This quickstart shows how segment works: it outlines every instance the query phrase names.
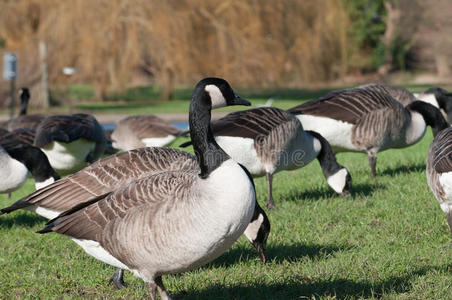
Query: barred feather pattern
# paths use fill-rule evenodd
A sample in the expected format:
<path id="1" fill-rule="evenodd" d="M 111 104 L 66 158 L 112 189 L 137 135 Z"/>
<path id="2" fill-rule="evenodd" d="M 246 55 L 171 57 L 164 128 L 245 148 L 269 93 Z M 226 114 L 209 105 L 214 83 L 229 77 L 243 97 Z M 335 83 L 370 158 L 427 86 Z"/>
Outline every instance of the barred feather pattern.
<path id="1" fill-rule="evenodd" d="M 409 112 L 398 102 L 393 99 L 389 94 L 374 90 L 368 89 L 348 89 L 333 92 L 317 100 L 300 105 L 289 110 L 292 114 L 307 114 L 316 116 L 325 117 L 353 124 L 351 139 L 352 143 L 360 149 L 364 151 L 370 149 L 382 150 L 390 146 L 393 147 L 399 143 L 403 145 L 403 138 L 406 130 L 411 120 Z"/>
<path id="2" fill-rule="evenodd" d="M 411 103 L 417 100 L 417 98 L 410 92 L 406 89 L 401 87 L 384 84 L 371 83 L 369 84 L 360 85 L 359 88 L 369 89 L 372 90 L 387 93 L 404 106 L 406 106 Z"/>
<path id="3" fill-rule="evenodd" d="M 276 108 L 256 108 L 232 113 L 216 121 L 212 122 L 212 128 L 214 136 L 234 136 L 254 139 L 254 147 L 263 164 L 277 166 L 281 157 L 282 151 L 288 147 L 290 143 L 295 143 L 299 140 L 297 135 L 303 132 L 302 124 L 291 114 Z"/>
<path id="4" fill-rule="evenodd" d="M 82 202 L 89 200 L 89 199 L 109 192 L 133 181 L 159 172 L 173 170 L 198 170 L 199 167 L 194 156 L 188 153 L 174 149 L 156 147 L 154 148 L 142 148 L 120 153 L 96 162 L 76 173 L 68 176 L 56 182 L 50 186 L 46 187 L 35 192 L 20 200 L 21 203 L 25 202 L 31 205 L 37 205 L 57 211 L 65 211 Z"/>
<path id="5" fill-rule="evenodd" d="M 142 139 L 153 138 L 161 138 L 166 137 L 169 135 L 176 135 L 180 132 L 176 127 L 169 122 L 154 115 L 137 115 L 133 116 L 130 116 L 120 120 L 111 136 L 113 141 L 117 144 L 119 148 L 127 150 L 139 148 L 146 146 Z"/>

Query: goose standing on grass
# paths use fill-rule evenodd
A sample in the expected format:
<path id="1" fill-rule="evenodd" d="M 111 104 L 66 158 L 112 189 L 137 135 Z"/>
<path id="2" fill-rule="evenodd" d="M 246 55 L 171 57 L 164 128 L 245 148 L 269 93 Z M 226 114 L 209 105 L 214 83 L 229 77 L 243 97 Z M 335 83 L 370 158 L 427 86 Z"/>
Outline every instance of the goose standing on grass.
<path id="1" fill-rule="evenodd" d="M 128 269 L 146 282 L 151 299 L 155 299 L 156 289 L 162 299 L 171 299 L 163 285 L 161 275 L 184 272 L 201 266 L 211 261 L 228 249 L 245 230 L 252 218 L 256 203 L 253 181 L 244 168 L 231 159 L 215 142 L 210 127 L 211 109 L 231 105 L 250 105 L 247 101 L 237 96 L 226 81 L 216 78 L 207 78 L 200 81 L 195 87 L 190 105 L 189 121 L 191 138 L 195 149 L 200 172 L 188 171 L 176 171 L 162 172 L 135 181 L 114 191 L 88 201 L 64 213 L 49 223 L 40 233 L 55 232 L 66 235 L 82 246 L 87 253 L 102 261 L 122 269 Z"/>
<path id="2" fill-rule="evenodd" d="M 111 136 L 113 142 L 112 147 L 126 151 L 143 147 L 160 147 L 169 145 L 180 133 L 179 129 L 177 128 L 169 122 L 161 118 L 154 115 L 136 115 L 127 117 L 119 121 Z"/>
<path id="3" fill-rule="evenodd" d="M 103 130 L 101 126 L 93 116 L 79 113 L 71 115 L 55 115 L 45 118 L 40 124 L 37 129 L 34 145 L 42 149 L 49 159 L 50 163 L 57 173 L 61 175 L 71 174 L 83 168 L 89 163 L 96 161 L 104 153 L 106 146 L 106 138 Z"/>
<path id="4" fill-rule="evenodd" d="M 402 87 L 397 86 L 393 86 L 385 84 L 380 84 L 372 83 L 359 86 L 361 88 L 369 89 L 387 93 L 404 106 L 406 106 L 415 101 L 419 100 L 430 104 L 440 109 L 444 116 L 450 124 L 452 121 L 452 94 L 443 89 L 437 87 L 429 89 L 422 93 L 418 94 L 414 94 Z"/>
<path id="5" fill-rule="evenodd" d="M 251 174 L 256 177 L 265 175 L 267 180 L 268 194 L 267 209 L 275 208 L 272 192 L 272 179 L 274 173 L 284 170 L 292 170 L 304 167 L 317 157 L 327 182 L 332 187 L 334 191 L 342 195 L 349 195 L 352 183 L 351 177 L 346 168 L 338 164 L 328 142 L 320 135 L 311 131 L 304 131 L 302 125 L 293 115 L 278 108 L 261 107 L 253 109 L 231 113 L 211 123 L 212 129 L 216 142 L 235 160 L 246 167 Z M 186 143 L 181 146 L 190 144 Z"/>
<path id="6" fill-rule="evenodd" d="M 56 218 L 61 213 L 89 199 L 109 193 L 136 180 L 147 177 L 160 172 L 179 171 L 188 171 L 200 172 L 196 157 L 186 152 L 171 148 L 149 147 L 151 148 L 141 148 L 117 154 L 98 161 L 78 172 L 61 179 L 58 183 L 35 192 L 19 200 L 10 206 L 0 210 L 0 215 L 13 212 L 18 209 L 26 209 L 35 212 L 48 219 Z M 260 255 L 263 262 L 266 260 L 265 255 L 266 242 L 270 231 L 270 224 L 267 216 L 256 200 L 256 207 L 251 221 L 244 233 L 247 238 L 253 245 Z M 123 270 L 117 269 L 111 280 L 118 289 L 125 286 L 123 279 Z"/>
<path id="7" fill-rule="evenodd" d="M 59 179 L 58 175 L 52 168 L 45 154 L 40 149 L 22 141 L 16 138 L 15 132 L 0 136 L 0 193 L 9 193 L 21 187 L 27 179 L 30 173 L 34 179 L 36 189 L 39 189 Z"/>
<path id="8" fill-rule="evenodd" d="M 27 115 L 27 110 L 30 97 L 30 93 L 28 88 L 21 88 L 19 91 L 19 96 L 21 100 L 20 111 L 18 116 L 4 123 L 3 125 L 7 130 L 12 131 L 17 129 L 21 129 L 25 128 L 30 129 L 36 129 L 39 125 L 42 120 L 46 118 L 46 115 L 42 114 L 35 114 Z"/>
<path id="9" fill-rule="evenodd" d="M 442 210 L 446 215 L 451 234 L 452 236 L 452 128 L 449 127 L 438 134 L 434 139 L 429 149 L 426 168 L 427 182 L 431 190 L 438 201 Z M 452 241 L 450 246 L 452 247 Z"/>
<path id="10" fill-rule="evenodd" d="M 432 127 L 434 137 L 440 131 L 448 126 L 439 109 L 427 103 L 420 101 L 415 101 L 405 107 L 388 94 L 369 89 L 351 89 L 336 91 L 318 99 L 293 108 L 288 110 L 300 120 L 305 130 L 312 130 L 321 134 L 330 144 L 336 152 L 345 151 L 355 151 L 367 153 L 372 177 L 376 177 L 376 156 L 378 152 L 392 148 L 403 148 L 416 143 L 424 136 L 427 125 Z"/>

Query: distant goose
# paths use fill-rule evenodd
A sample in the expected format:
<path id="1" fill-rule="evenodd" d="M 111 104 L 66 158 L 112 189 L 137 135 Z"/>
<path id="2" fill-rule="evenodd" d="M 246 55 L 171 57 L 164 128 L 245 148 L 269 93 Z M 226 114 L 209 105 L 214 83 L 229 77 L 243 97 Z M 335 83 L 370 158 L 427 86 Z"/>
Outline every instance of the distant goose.
<path id="1" fill-rule="evenodd" d="M 30 173 L 35 181 L 36 190 L 39 189 L 59 179 L 58 174 L 52 169 L 46 156 L 40 149 L 22 141 L 16 138 L 15 133 L 9 133 L 0 137 L 0 193 L 9 193 L 21 187 L 27 179 Z"/>
<path id="2" fill-rule="evenodd" d="M 134 116 L 130 116 L 120 120 L 111 135 L 113 147 L 119 149 L 126 151 L 138 148 L 155 146 L 160 147 L 168 145 L 177 138 L 181 131 L 169 122 L 161 118 L 154 115 L 136 115 Z"/>
<path id="3" fill-rule="evenodd" d="M 27 111 L 28 103 L 30 98 L 30 94 L 28 88 L 21 88 L 19 91 L 19 96 L 21 100 L 21 106 L 19 116 L 15 117 L 3 124 L 3 125 L 7 130 L 12 131 L 18 129 L 27 128 L 35 130 L 38 126 L 42 120 L 46 118 L 46 115 L 40 114 L 35 114 L 27 115 Z"/>
<path id="4" fill-rule="evenodd" d="M 186 152 L 170 148 L 149 147 L 151 148 L 141 148 L 117 154 L 98 161 L 78 172 L 62 179 L 53 185 L 35 192 L 19 200 L 10 206 L 0 210 L 0 215 L 12 212 L 18 209 L 25 209 L 33 211 L 48 219 L 56 218 L 61 213 L 89 199 L 109 193 L 135 181 L 161 172 L 176 171 L 200 171 L 196 157 Z M 265 250 L 270 228 L 268 217 L 256 201 L 256 205 L 253 217 L 244 234 L 260 254 L 265 263 Z M 124 286 L 121 269 L 111 278 L 116 287 L 120 288 Z"/>
<path id="5" fill-rule="evenodd" d="M 184 272 L 199 267 L 211 261 L 228 249 L 245 230 L 252 218 L 256 206 L 254 185 L 251 178 L 244 169 L 230 158 L 215 142 L 210 127 L 211 109 L 229 105 L 250 104 L 233 93 L 227 81 L 216 78 L 207 78 L 200 81 L 195 87 L 190 105 L 189 121 L 191 137 L 193 141 L 200 172 L 191 171 L 173 171 L 161 172 L 135 181 L 114 191 L 92 199 L 62 214 L 47 225 L 40 233 L 55 232 L 67 235 L 83 247 L 86 252 L 98 259 L 119 268 L 129 270 L 146 282 L 151 299 L 155 299 L 156 289 L 162 299 L 171 299 L 161 280 L 161 275 Z"/>
<path id="6" fill-rule="evenodd" d="M 427 160 L 426 175 L 427 173 L 427 182 L 431 190 L 438 201 L 442 210 L 446 215 L 451 234 L 452 236 L 452 128 L 449 127 L 438 134 L 434 139 L 430 147 Z"/>
<path id="7" fill-rule="evenodd" d="M 289 113 L 277 108 L 262 107 L 253 109 L 231 113 L 220 119 L 211 122 L 213 133 L 218 144 L 235 160 L 246 167 L 251 174 L 256 177 L 266 175 L 268 190 L 267 208 L 272 209 L 275 205 L 272 194 L 272 178 L 274 173 L 284 170 L 292 170 L 304 167 L 317 157 L 324 175 L 329 185 L 338 193 L 345 195 L 350 193 L 352 182 L 351 177 L 346 168 L 338 164 L 328 142 L 320 135 L 311 131 L 304 131 L 303 127 L 297 119 Z M 190 144 L 186 143 L 181 146 Z"/>
<path id="8" fill-rule="evenodd" d="M 414 94 L 402 87 L 397 86 L 393 86 L 385 84 L 376 84 L 374 83 L 362 85 L 358 88 L 365 88 L 387 93 L 392 96 L 395 100 L 399 101 L 404 107 L 415 101 L 420 100 L 430 104 L 440 109 L 443 114 L 445 118 L 447 118 L 450 124 L 452 121 L 452 94 L 443 89 L 437 87 L 429 89 L 422 93 L 418 94 Z"/>
<path id="9" fill-rule="evenodd" d="M 71 115 L 55 115 L 45 118 L 38 126 L 34 143 L 38 147 L 42 149 L 49 159 L 51 165 L 60 175 L 64 175 L 76 172 L 86 166 L 87 163 L 91 163 L 97 160 L 103 154 L 106 147 L 106 138 L 103 130 L 101 126 L 93 116 L 79 113 Z"/>
<path id="10" fill-rule="evenodd" d="M 431 126 L 434 134 L 449 126 L 438 109 L 427 103 L 420 101 L 415 101 L 405 107 L 393 99 L 389 94 L 369 89 L 352 89 L 333 92 L 316 100 L 301 105 L 288 110 L 300 120 L 306 130 L 313 130 L 325 137 L 336 152 L 343 151 L 350 151 L 367 152 L 372 176 L 376 177 L 376 156 L 378 152 L 392 148 L 404 148 L 417 142 L 424 136 L 427 125 Z"/>

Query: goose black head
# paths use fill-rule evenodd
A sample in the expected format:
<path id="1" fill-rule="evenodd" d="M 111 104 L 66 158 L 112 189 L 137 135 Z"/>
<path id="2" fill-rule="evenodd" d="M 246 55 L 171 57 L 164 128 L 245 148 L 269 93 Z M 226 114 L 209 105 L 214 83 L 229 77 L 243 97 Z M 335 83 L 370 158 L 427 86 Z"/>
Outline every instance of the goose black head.
<path id="1" fill-rule="evenodd" d="M 250 102 L 242 98 L 234 92 L 226 80 L 220 78 L 211 77 L 205 78 L 200 81 L 195 88 L 194 93 L 201 92 L 200 90 L 203 89 L 203 102 L 210 105 L 211 109 L 214 109 L 227 106 L 237 105 L 241 105 L 250 106 L 251 104 Z"/>
<path id="2" fill-rule="evenodd" d="M 267 241 L 270 231 L 270 223 L 268 218 L 264 211 L 258 204 L 256 200 L 256 205 L 254 213 L 252 218 L 249 224 L 244 233 L 247 238 L 252 244 L 256 250 L 260 255 L 262 262 L 265 263 L 266 259 L 265 253 Z"/>

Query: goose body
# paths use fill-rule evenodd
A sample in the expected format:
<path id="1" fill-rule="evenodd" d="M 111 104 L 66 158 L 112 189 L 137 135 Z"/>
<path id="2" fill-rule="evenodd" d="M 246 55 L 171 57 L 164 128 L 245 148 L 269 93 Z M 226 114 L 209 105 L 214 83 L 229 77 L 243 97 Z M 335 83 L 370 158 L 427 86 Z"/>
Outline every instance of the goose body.
<path id="1" fill-rule="evenodd" d="M 429 149 L 426 168 L 427 182 L 435 197 L 438 201 L 442 210 L 445 214 L 448 222 L 451 234 L 452 236 L 452 154 L 452 128 L 449 127 L 438 134 L 434 139 Z"/>
<path id="2" fill-rule="evenodd" d="M 316 158 L 319 158 L 320 165 L 329 185 L 338 193 L 347 194 L 351 187 L 351 178 L 346 169 L 337 163 L 328 142 L 316 133 L 305 131 L 299 121 L 291 114 L 277 108 L 261 107 L 232 113 L 211 123 L 213 133 L 218 144 L 235 160 L 244 166 L 254 177 L 267 176 L 268 194 L 267 208 L 271 208 L 275 206 L 272 194 L 272 178 L 273 174 L 283 170 L 292 170 L 304 167 Z M 334 174 L 338 178 L 333 180 Z"/>
<path id="3" fill-rule="evenodd" d="M 169 122 L 154 115 L 138 115 L 127 117 L 119 121 L 111 136 L 114 148 L 121 149 L 125 151 L 143 147 L 151 147 L 153 146 L 160 147 L 168 145 L 174 140 L 179 133 L 179 130 Z"/>
<path id="4" fill-rule="evenodd" d="M 52 166 L 59 174 L 64 175 L 78 171 L 84 167 L 89 163 L 96 161 L 103 153 L 106 147 L 106 138 L 103 129 L 93 116 L 85 114 L 75 114 L 71 115 L 58 115 L 50 116 L 43 120 L 38 127 L 37 130 L 34 144 L 42 149 L 49 159 Z"/>
<path id="5" fill-rule="evenodd" d="M 352 89 L 333 92 L 317 100 L 300 105 L 289 110 L 293 114 L 300 120 L 306 130 L 312 130 L 321 134 L 331 145 L 336 152 L 345 151 L 367 152 L 372 176 L 376 176 L 376 154 L 381 151 L 392 148 L 401 148 L 409 146 L 417 142 L 424 136 L 427 124 L 432 127 L 434 135 L 448 126 L 438 109 L 429 104 L 419 101 L 413 102 L 406 107 L 395 100 L 387 93 L 369 89 Z"/>
<path id="6" fill-rule="evenodd" d="M 162 299 L 170 298 L 162 285 L 161 275 L 191 270 L 210 261 L 226 250 L 245 230 L 252 218 L 256 203 L 253 182 L 244 169 L 236 163 L 217 145 L 212 136 L 210 128 L 210 110 L 216 107 L 248 103 L 235 95 L 225 80 L 214 78 L 207 78 L 197 83 L 190 106 L 190 132 L 196 151 L 200 172 L 188 171 L 175 171 L 161 172 L 135 181 L 112 192 L 87 201 L 62 214 L 51 222 L 40 232 L 44 233 L 52 231 L 67 235 L 71 238 L 87 244 L 84 249 L 90 254 L 103 261 L 117 267 L 130 270 L 146 282 L 152 299 L 154 299 L 157 288 Z M 231 185 L 235 185 L 234 191 L 229 190 Z"/>
<path id="7" fill-rule="evenodd" d="M 8 193 L 20 188 L 31 174 L 35 181 L 36 189 L 39 189 L 59 179 L 58 175 L 52 168 L 46 156 L 40 149 L 20 140 L 14 132 L 12 132 L 0 137 L 0 144 L 1 148 L 0 157 L 0 193 Z"/>

